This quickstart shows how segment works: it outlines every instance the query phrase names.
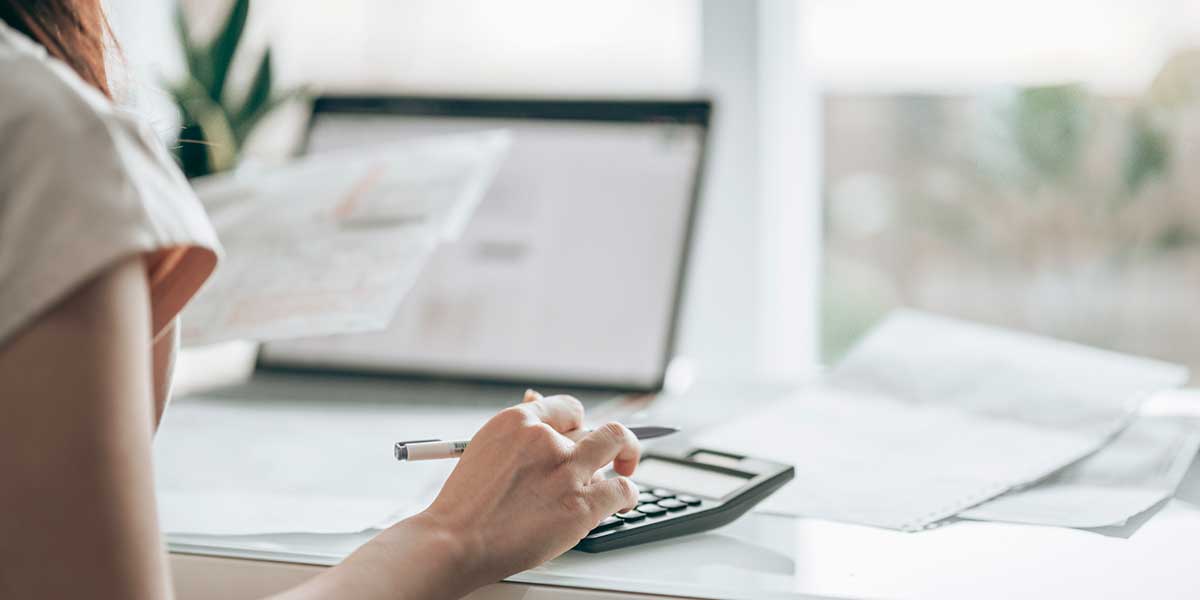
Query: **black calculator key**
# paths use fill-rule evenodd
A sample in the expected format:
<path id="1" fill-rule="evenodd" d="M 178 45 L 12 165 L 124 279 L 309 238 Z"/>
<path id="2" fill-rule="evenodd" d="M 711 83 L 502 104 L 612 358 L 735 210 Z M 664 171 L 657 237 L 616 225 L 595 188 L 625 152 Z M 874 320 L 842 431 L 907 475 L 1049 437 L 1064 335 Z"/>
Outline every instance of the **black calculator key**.
<path id="1" fill-rule="evenodd" d="M 656 504 L 673 512 L 685 509 L 688 505 L 676 499 L 663 499 Z"/>
<path id="2" fill-rule="evenodd" d="M 655 504 L 642 504 L 637 507 L 637 511 L 647 515 L 647 516 L 654 517 L 660 516 L 666 513 L 668 510 Z"/>
<path id="3" fill-rule="evenodd" d="M 621 525 L 624 521 L 615 517 L 611 516 L 601 521 L 597 526 L 592 529 L 589 533 L 595 533 L 608 530 Z"/>
<path id="4" fill-rule="evenodd" d="M 740 517 L 761 501 L 795 478 L 795 467 L 760 459 L 753 459 L 755 478 L 742 481 L 745 485 L 726 494 L 708 494 L 702 486 L 689 486 L 684 483 L 692 479 L 704 483 L 703 472 L 715 468 L 695 456 L 707 450 L 668 446 L 675 449 L 663 454 L 648 452 L 641 459 L 661 459 L 675 465 L 681 476 L 677 480 L 632 478 L 638 488 L 637 505 L 634 510 L 612 515 L 620 524 L 605 529 L 601 526 L 581 539 L 574 549 L 585 552 L 603 552 L 710 530 L 728 523 Z M 689 467 L 695 473 L 691 479 L 685 476 Z"/>

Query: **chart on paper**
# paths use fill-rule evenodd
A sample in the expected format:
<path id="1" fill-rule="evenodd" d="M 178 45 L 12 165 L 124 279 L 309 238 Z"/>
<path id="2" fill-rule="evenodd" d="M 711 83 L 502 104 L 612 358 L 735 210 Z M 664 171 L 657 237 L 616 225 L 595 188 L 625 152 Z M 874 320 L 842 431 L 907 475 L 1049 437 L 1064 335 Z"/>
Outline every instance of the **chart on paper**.
<path id="1" fill-rule="evenodd" d="M 197 183 L 197 192 L 210 215 L 226 252 L 217 273 L 183 313 L 183 340 L 188 346 L 234 339 L 270 340 L 376 330 L 385 327 L 440 240 L 453 239 L 462 231 L 510 145 L 505 132 L 484 132 L 311 156 L 285 167 L 250 177 L 231 175 Z"/>

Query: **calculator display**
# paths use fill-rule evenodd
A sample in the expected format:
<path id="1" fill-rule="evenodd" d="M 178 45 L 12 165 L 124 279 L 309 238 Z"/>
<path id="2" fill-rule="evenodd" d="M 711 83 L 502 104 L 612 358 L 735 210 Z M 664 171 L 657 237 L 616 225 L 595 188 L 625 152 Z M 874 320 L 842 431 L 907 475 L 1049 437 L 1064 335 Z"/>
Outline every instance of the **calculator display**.
<path id="1" fill-rule="evenodd" d="M 639 463 L 633 476 L 634 480 L 645 485 L 666 488 L 714 499 L 721 498 L 745 484 L 749 478 L 737 476 L 653 458 L 646 458 Z"/>

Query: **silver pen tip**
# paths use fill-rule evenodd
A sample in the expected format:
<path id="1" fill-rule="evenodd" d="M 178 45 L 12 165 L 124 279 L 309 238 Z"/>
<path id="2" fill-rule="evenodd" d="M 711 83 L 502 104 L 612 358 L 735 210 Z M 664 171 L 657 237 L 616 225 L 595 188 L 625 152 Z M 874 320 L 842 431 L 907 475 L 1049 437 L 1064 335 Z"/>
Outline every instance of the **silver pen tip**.
<path id="1" fill-rule="evenodd" d="M 630 428 L 631 430 L 639 440 L 651 439 L 666 436 L 678 432 L 679 428 L 660 426 L 639 426 Z"/>

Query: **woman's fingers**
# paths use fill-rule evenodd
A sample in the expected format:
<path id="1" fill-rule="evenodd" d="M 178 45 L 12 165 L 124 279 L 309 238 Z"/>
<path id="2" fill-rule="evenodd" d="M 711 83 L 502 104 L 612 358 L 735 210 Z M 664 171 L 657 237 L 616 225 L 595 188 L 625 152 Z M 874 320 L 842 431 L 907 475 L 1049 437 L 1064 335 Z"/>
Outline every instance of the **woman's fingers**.
<path id="1" fill-rule="evenodd" d="M 632 432 L 620 423 L 611 422 L 592 431 L 578 441 L 575 447 L 573 460 L 590 472 L 596 471 L 612 461 L 614 469 L 618 474 L 626 476 L 632 475 L 640 455 L 640 444 Z"/>
<path id="2" fill-rule="evenodd" d="M 597 521 L 615 513 L 625 511 L 636 507 L 638 495 L 636 486 L 627 477 L 618 477 L 589 484 L 587 488 L 589 502 L 594 511 L 594 516 Z"/>
<path id="3" fill-rule="evenodd" d="M 531 399 L 530 392 L 527 392 L 525 401 L 518 407 L 522 410 L 528 412 L 560 433 L 565 433 L 580 428 L 583 422 L 583 408 L 581 403 L 573 397 L 564 395 L 545 397 L 538 395 L 535 399 Z"/>
<path id="4" fill-rule="evenodd" d="M 572 431 L 566 432 L 562 434 L 576 444 L 591 432 L 584 428 L 580 428 Z"/>

